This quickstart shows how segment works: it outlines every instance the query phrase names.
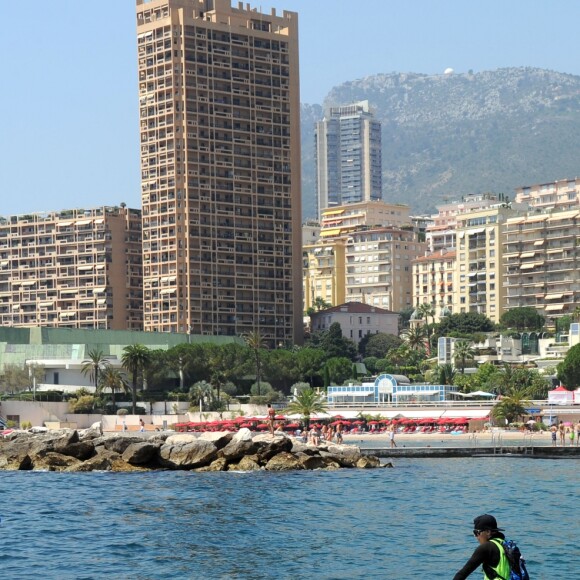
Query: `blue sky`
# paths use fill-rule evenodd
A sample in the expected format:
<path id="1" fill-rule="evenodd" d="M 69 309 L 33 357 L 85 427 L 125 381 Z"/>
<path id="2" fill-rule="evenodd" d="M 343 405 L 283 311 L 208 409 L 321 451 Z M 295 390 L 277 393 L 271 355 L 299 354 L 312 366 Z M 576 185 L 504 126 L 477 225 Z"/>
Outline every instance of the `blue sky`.
<path id="1" fill-rule="evenodd" d="M 135 0 L 38 0 L 2 2 L 1 7 L 0 64 L 3 75 L 0 106 L 0 215 L 6 215 L 125 202 L 132 207 L 140 207 L 135 12 Z M 301 88 L 302 102 L 320 104 L 333 85 L 378 73 L 398 72 L 439 73 L 451 66 L 456 72 L 489 70 L 509 66 L 533 66 L 580 75 L 576 28 L 580 18 L 580 1 L 571 0 L 271 0 L 250 3 L 266 12 L 285 9 L 299 12 Z"/>

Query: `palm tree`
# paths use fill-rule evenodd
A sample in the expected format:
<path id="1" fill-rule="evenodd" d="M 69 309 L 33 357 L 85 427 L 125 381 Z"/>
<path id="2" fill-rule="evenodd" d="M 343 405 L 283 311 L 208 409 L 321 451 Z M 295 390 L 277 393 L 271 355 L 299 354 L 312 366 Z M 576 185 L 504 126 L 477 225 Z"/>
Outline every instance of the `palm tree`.
<path id="1" fill-rule="evenodd" d="M 248 347 L 253 351 L 255 366 L 256 376 L 256 380 L 258 387 L 258 391 L 257 396 L 260 396 L 261 363 L 260 354 L 260 350 L 266 346 L 263 338 L 259 330 L 255 331 L 251 331 L 244 336 L 244 339 Z"/>
<path id="2" fill-rule="evenodd" d="M 423 303 L 417 307 L 417 311 L 421 318 L 425 318 L 426 330 L 426 335 L 428 347 L 430 352 L 431 348 L 430 337 L 431 331 L 429 327 L 429 316 L 432 320 L 432 324 L 434 324 L 436 311 L 434 305 L 429 303 Z"/>
<path id="3" fill-rule="evenodd" d="M 462 374 L 465 374 L 465 366 L 466 360 L 473 360 L 475 357 L 475 351 L 472 347 L 470 342 L 466 341 L 457 341 L 454 346 L 454 356 L 455 360 L 461 361 L 461 370 Z"/>
<path id="4" fill-rule="evenodd" d="M 317 311 L 319 311 L 327 309 L 331 307 L 332 305 L 321 297 L 316 297 L 314 301 L 314 305 Z"/>
<path id="5" fill-rule="evenodd" d="M 151 360 L 151 351 L 143 345 L 139 344 L 136 344 L 127 346 L 123 349 L 122 362 L 123 367 L 132 375 L 132 413 L 136 415 L 137 384 L 139 373 L 143 372 Z"/>
<path id="6" fill-rule="evenodd" d="M 86 376 L 88 374 L 96 389 L 99 387 L 99 373 L 109 367 L 110 363 L 108 356 L 104 355 L 103 351 L 99 349 L 89 350 L 87 354 L 87 359 L 82 362 L 81 373 Z"/>
<path id="7" fill-rule="evenodd" d="M 529 407 L 529 390 L 525 388 L 512 388 L 508 395 L 504 396 L 494 407 L 491 412 L 491 415 L 496 419 L 501 419 L 507 422 L 507 424 L 512 423 L 516 419 L 527 414 L 526 407 Z"/>
<path id="8" fill-rule="evenodd" d="M 305 424 L 305 428 L 308 429 L 311 414 L 316 413 L 321 413 L 326 411 L 326 404 L 325 395 L 316 391 L 311 388 L 306 388 L 299 391 L 294 397 L 285 410 L 286 413 L 291 414 L 301 414 L 304 418 Z"/>
<path id="9" fill-rule="evenodd" d="M 409 328 L 404 335 L 404 339 L 405 343 L 410 349 L 415 351 L 425 347 L 425 331 L 423 327 L 417 326 L 418 327 Z"/>
<path id="10" fill-rule="evenodd" d="M 115 396 L 115 391 L 124 392 L 128 392 L 128 384 L 125 375 L 118 369 L 107 366 L 101 373 L 99 383 L 97 390 L 99 394 L 106 390 L 110 390 L 113 409 L 114 413 L 116 409 Z"/>
<path id="11" fill-rule="evenodd" d="M 440 384 L 445 385 L 452 385 L 456 375 L 456 372 L 452 364 L 448 363 L 440 365 L 436 368 L 436 379 Z"/>

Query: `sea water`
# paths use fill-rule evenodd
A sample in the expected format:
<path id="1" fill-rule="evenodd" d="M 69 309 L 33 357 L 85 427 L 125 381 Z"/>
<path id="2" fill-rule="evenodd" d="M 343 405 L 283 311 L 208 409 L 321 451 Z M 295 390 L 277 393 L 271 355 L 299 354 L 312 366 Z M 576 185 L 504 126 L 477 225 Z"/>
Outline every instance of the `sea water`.
<path id="1" fill-rule="evenodd" d="M 0 571 L 3 578 L 99 579 L 103 578 L 304 579 L 377 579 L 452 578 L 478 545 L 471 534 L 473 517 L 491 512 L 522 549 L 534 580 L 576 577 L 580 566 L 580 504 L 578 459 L 555 460 L 507 457 L 489 458 L 423 459 L 394 459 L 394 469 L 322 471 L 223 473 L 203 473 L 164 471 L 140 473 L 104 473 L 0 472 Z"/>

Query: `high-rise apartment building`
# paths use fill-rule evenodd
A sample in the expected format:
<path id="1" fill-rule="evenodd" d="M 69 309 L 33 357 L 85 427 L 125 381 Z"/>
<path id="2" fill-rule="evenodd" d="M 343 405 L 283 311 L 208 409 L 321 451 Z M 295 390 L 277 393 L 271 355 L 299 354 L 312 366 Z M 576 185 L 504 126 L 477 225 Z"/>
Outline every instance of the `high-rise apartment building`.
<path id="1" fill-rule="evenodd" d="M 434 322 L 440 322 L 442 318 L 453 314 L 454 292 L 453 282 L 456 265 L 456 252 L 452 250 L 441 250 L 418 258 L 412 261 L 413 279 L 413 304 L 416 308 L 423 304 L 433 305 L 435 311 Z"/>
<path id="2" fill-rule="evenodd" d="M 577 305 L 580 301 L 580 278 L 578 271 L 580 260 L 580 206 L 578 209 L 563 211 L 546 211 L 530 213 L 526 215 L 509 219 L 505 222 L 503 247 L 505 299 L 505 310 L 520 307 L 534 307 L 551 322 L 564 315 L 574 315 Z"/>
<path id="3" fill-rule="evenodd" d="M 516 196 L 515 201 L 519 203 L 527 203 L 530 207 L 542 209 L 555 209 L 564 210 L 577 208 L 580 204 L 580 178 L 570 178 L 536 185 L 519 187 L 515 189 Z"/>
<path id="4" fill-rule="evenodd" d="M 356 202 L 382 200 L 381 123 L 374 118 L 367 100 L 348 105 L 330 108 L 322 121 L 315 124 L 315 152 L 317 171 L 317 204 L 319 219 L 324 208 Z"/>
<path id="5" fill-rule="evenodd" d="M 0 326 L 42 326 L 93 329 L 142 330 L 142 276 L 141 211 L 122 207 L 104 207 L 87 210 L 81 209 L 0 217 Z"/>
<path id="6" fill-rule="evenodd" d="M 389 203 L 381 201 L 362 201 L 325 209 L 321 213 L 321 236 L 325 237 L 329 231 L 336 235 L 336 229 L 343 233 L 356 229 L 360 226 L 389 226 L 402 227 L 411 225 L 410 210 L 409 205 Z"/>
<path id="7" fill-rule="evenodd" d="M 426 244 L 418 241 L 416 234 L 412 231 L 393 228 L 369 228 L 349 233 L 346 248 L 346 302 L 360 302 L 397 312 L 412 306 L 412 261 L 426 251 Z"/>
<path id="8" fill-rule="evenodd" d="M 511 208 L 503 204 L 457 216 L 456 263 L 453 298 L 456 302 L 453 306 L 453 313 L 477 312 L 483 314 L 493 321 L 497 323 L 503 311 L 505 291 L 504 284 L 505 268 L 503 258 L 504 227 L 506 220 L 519 215 L 518 208 L 526 208 L 525 204 L 514 204 Z"/>
<path id="9" fill-rule="evenodd" d="M 144 328 L 149 331 L 184 332 L 207 335 L 237 335 L 256 330 L 270 344 L 302 341 L 300 155 L 298 32 L 297 13 L 265 14 L 241 2 L 234 9 L 228 0 L 137 0 L 137 16 L 143 223 L 144 285 Z"/>

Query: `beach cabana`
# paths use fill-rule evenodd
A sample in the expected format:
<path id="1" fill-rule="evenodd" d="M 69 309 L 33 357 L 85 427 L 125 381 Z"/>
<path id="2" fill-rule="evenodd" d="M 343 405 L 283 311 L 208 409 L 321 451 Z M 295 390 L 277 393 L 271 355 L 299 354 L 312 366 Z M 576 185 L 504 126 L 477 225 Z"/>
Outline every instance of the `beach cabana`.
<path id="1" fill-rule="evenodd" d="M 548 392 L 548 404 L 569 405 L 574 404 L 574 392 L 567 390 L 563 385 L 557 388 Z"/>

